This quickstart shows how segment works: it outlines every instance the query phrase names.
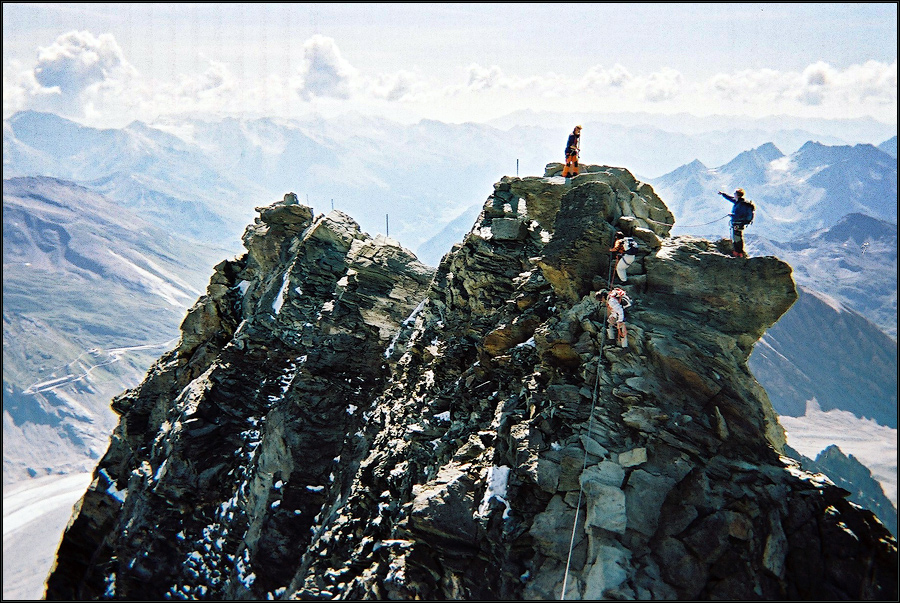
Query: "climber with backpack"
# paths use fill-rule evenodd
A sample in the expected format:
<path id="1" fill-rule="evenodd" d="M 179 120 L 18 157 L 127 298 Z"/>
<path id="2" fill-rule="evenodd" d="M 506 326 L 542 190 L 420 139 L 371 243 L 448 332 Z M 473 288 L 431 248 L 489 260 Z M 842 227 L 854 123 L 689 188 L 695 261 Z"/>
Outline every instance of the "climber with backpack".
<path id="1" fill-rule="evenodd" d="M 578 158 L 580 150 L 580 132 L 583 126 L 577 125 L 569 136 L 567 140 L 565 151 L 566 162 L 561 175 L 566 178 L 577 176 L 579 172 Z"/>
<path id="2" fill-rule="evenodd" d="M 616 263 L 616 274 L 622 284 L 627 283 L 627 269 L 635 261 L 636 257 L 635 253 L 638 247 L 633 238 L 625 236 L 621 231 L 616 231 L 614 245 L 610 250 Z M 610 275 L 610 284 L 612 284 L 612 275 Z"/>
<path id="3" fill-rule="evenodd" d="M 745 198 L 745 191 L 740 188 L 735 191 L 734 197 L 719 190 L 719 194 L 733 203 L 731 218 L 731 224 L 733 247 L 732 255 L 735 257 L 747 257 L 744 251 L 743 232 L 744 228 L 753 222 L 755 208 L 754 204 Z"/>
<path id="4" fill-rule="evenodd" d="M 606 332 L 608 339 L 615 340 L 620 348 L 628 348 L 627 331 L 625 320 L 625 308 L 630 307 L 632 303 L 630 299 L 623 289 L 617 287 L 608 292 L 605 289 L 598 292 L 596 296 L 598 300 L 606 302 L 607 310 L 607 320 Z"/>

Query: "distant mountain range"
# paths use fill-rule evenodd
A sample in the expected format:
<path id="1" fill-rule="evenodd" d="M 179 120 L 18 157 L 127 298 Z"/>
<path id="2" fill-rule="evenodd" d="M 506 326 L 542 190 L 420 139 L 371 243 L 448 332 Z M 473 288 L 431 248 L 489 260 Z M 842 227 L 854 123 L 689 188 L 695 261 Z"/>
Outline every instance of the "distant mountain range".
<path id="1" fill-rule="evenodd" d="M 135 122 L 124 128 L 100 130 L 83 126 L 52 114 L 32 112 L 21 112 L 4 121 L 3 150 L 3 177 L 48 176 L 74 182 L 118 202 L 149 222 L 172 233 L 206 242 L 218 242 L 229 237 L 236 240 L 248 220 L 252 219 L 252 207 L 246 210 L 243 196 L 253 188 L 245 183 L 234 182 L 229 173 L 213 167 L 199 148 L 163 131 Z"/>
<path id="2" fill-rule="evenodd" d="M 110 397 L 139 382 L 152 361 L 172 345 L 185 311 L 202 294 L 214 264 L 226 257 L 226 250 L 189 242 L 139 219 L 133 212 L 84 187 L 54 178 L 13 178 L 3 182 L 3 347 L 4 483 L 31 475 L 83 469 L 85 459 L 102 453 L 115 420 L 109 408 Z"/>
<path id="3" fill-rule="evenodd" d="M 862 214 L 853 213 L 845 216 L 831 227 L 805 234 L 790 241 L 782 243 L 758 236 L 748 236 L 748 247 L 753 255 L 774 255 L 789 263 L 794 268 L 794 278 L 799 284 L 839 301 L 842 305 L 863 315 L 896 341 L 897 333 L 897 225 Z"/>
<path id="4" fill-rule="evenodd" d="M 564 143 L 573 125 L 560 118 L 540 125 L 519 116 L 494 124 L 449 124 L 426 120 L 411 125 L 356 115 L 314 120 L 246 119 L 183 119 L 149 125 L 137 122 L 116 130 L 96 130 L 47 113 L 19 112 L 3 122 L 3 178 L 43 175 L 74 181 L 123 204 L 155 225 L 201 241 L 230 244 L 239 253 L 239 235 L 253 216 L 253 207 L 270 203 L 291 190 L 320 213 L 337 208 L 352 214 L 366 232 L 389 234 L 405 246 L 421 252 L 423 261 L 436 264 L 443 254 L 429 241 L 452 221 L 484 201 L 485 192 L 503 175 L 542 175 L 546 164 L 562 160 Z M 837 145 L 848 143 L 832 122 L 784 122 L 781 127 L 763 120 L 667 119 L 632 115 L 592 116 L 583 124 L 582 161 L 626 167 L 644 181 L 698 158 L 707 162 L 726 161 L 746 149 L 772 141 L 791 150 L 811 139 Z M 843 134 L 853 140 L 882 141 L 892 127 L 858 119 L 844 124 Z M 721 215 L 727 207 L 712 199 Z"/>
<path id="5" fill-rule="evenodd" d="M 815 399 L 823 410 L 839 409 L 849 411 L 858 417 L 873 419 L 882 425 L 897 429 L 897 343 L 859 314 L 820 293 L 803 287 L 799 287 L 799 300 L 762 338 L 753 350 L 748 363 L 753 373 L 765 388 L 778 415 L 804 416 L 807 400 Z"/>
<path id="6" fill-rule="evenodd" d="M 696 153 L 690 158 L 680 163 L 686 163 L 695 158 L 708 163 L 723 163 L 742 150 L 755 147 L 769 141 L 784 148 L 797 148 L 809 140 L 817 140 L 826 144 L 844 144 L 862 142 L 876 143 L 896 134 L 897 126 L 883 123 L 869 117 L 842 119 L 803 118 L 786 115 L 776 115 L 757 118 L 734 115 L 720 115 L 698 116 L 687 113 L 665 114 L 641 112 L 593 112 L 581 114 L 580 119 L 585 123 L 592 122 L 630 127 L 652 128 L 691 136 L 718 133 L 730 138 L 753 137 L 757 141 L 746 144 L 738 150 L 727 153 L 718 160 L 714 160 L 709 149 Z M 572 113 L 555 113 L 547 111 L 535 111 L 527 109 L 513 112 L 487 122 L 499 128 L 508 129 L 518 126 L 572 128 Z M 683 154 L 680 149 L 673 149 L 679 155 Z"/>
<path id="7" fill-rule="evenodd" d="M 724 217 L 731 211 L 731 203 L 718 195 L 718 191 L 732 192 L 742 187 L 756 206 L 755 220 L 746 233 L 781 241 L 788 241 L 811 231 L 832 226 L 847 214 L 862 213 L 881 220 L 896 223 L 897 183 L 897 159 L 872 145 L 828 146 L 815 142 L 807 142 L 796 152 L 786 156 L 771 142 L 741 154 L 718 168 L 708 168 L 697 160 L 650 182 L 677 218 L 673 234 L 728 235 L 728 222 Z"/>

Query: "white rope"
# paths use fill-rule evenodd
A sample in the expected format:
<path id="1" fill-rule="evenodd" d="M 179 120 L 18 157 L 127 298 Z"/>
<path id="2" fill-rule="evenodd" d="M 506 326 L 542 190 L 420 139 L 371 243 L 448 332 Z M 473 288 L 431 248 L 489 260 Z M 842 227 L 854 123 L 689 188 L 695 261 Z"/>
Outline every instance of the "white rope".
<path id="1" fill-rule="evenodd" d="M 692 228 L 704 226 L 715 223 L 732 215 L 731 214 L 727 214 L 717 219 L 707 223 L 692 225 L 678 225 L 679 228 Z M 673 227 L 677 225 L 673 224 L 662 222 L 657 221 L 647 218 L 642 218 L 644 221 L 651 222 L 662 225 Z"/>
<path id="2" fill-rule="evenodd" d="M 588 439 L 592 433 L 593 415 L 597 401 L 602 363 L 602 353 L 606 337 L 606 328 L 608 316 L 608 304 L 604 313 L 600 346 L 597 357 L 597 368 L 588 428 Z M 571 536 L 560 600 L 565 600 L 568 576 L 573 552 L 578 516 L 583 493 L 583 487 L 579 477 L 579 494 L 577 503 L 575 509 L 575 514 Z M 588 452 L 585 445 L 582 473 L 586 470 Z"/>

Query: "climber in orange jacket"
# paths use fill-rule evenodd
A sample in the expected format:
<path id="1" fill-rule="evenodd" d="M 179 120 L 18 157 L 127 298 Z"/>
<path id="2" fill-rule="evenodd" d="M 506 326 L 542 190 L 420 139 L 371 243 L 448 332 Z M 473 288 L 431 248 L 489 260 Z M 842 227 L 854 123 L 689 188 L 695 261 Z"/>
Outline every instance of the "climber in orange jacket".
<path id="1" fill-rule="evenodd" d="M 581 125 L 577 125 L 569 136 L 567 142 L 565 151 L 566 163 L 563 169 L 562 176 L 567 178 L 578 175 L 579 171 L 578 158 L 580 150 L 580 137 Z"/>

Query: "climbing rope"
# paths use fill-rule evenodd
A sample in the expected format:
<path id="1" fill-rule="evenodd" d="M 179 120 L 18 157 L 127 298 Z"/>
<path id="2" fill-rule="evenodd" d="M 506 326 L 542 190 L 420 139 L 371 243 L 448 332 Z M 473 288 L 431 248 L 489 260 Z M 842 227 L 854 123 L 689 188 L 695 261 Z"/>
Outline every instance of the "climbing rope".
<path id="1" fill-rule="evenodd" d="M 704 226 L 709 225 L 731 216 L 731 214 L 729 213 L 713 221 L 701 224 L 689 225 L 678 225 L 679 228 L 692 228 Z M 666 226 L 674 227 L 676 225 L 674 224 L 656 221 L 648 218 L 641 218 L 645 221 Z"/>
<path id="2" fill-rule="evenodd" d="M 610 258 L 608 268 L 607 291 L 611 290 L 612 286 L 613 276 L 613 268 L 614 260 L 616 259 L 615 255 L 611 255 Z"/>
<path id="3" fill-rule="evenodd" d="M 608 316 L 608 306 L 606 306 L 603 323 L 601 327 L 601 335 L 600 346 L 597 357 L 597 367 L 588 427 L 588 439 L 592 433 L 593 417 L 595 408 L 597 403 L 602 364 L 602 353 L 606 338 L 606 327 Z M 578 515 L 583 494 L 583 486 L 579 478 L 579 493 L 577 503 L 575 509 L 575 514 L 566 564 L 560 600 L 565 600 L 568 576 L 573 553 L 575 534 L 576 535 Z M 585 445 L 585 452 L 583 461 L 582 474 L 586 470 L 588 453 Z"/>

